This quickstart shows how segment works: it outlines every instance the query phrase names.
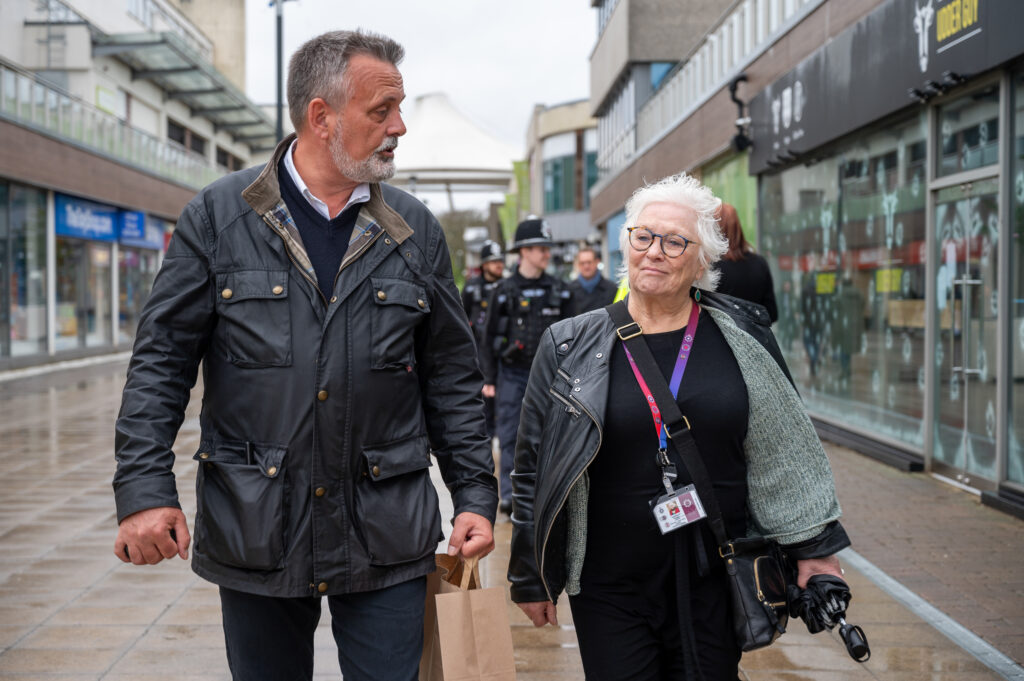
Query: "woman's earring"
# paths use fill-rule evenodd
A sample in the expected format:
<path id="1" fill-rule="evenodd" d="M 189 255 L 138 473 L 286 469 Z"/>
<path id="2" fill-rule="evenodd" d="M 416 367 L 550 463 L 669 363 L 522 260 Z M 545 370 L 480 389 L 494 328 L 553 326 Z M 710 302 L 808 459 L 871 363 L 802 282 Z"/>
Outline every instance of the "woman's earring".
<path id="1" fill-rule="evenodd" d="M 695 302 L 699 302 L 701 298 L 700 288 L 696 289 L 695 288 L 694 298 Z"/>

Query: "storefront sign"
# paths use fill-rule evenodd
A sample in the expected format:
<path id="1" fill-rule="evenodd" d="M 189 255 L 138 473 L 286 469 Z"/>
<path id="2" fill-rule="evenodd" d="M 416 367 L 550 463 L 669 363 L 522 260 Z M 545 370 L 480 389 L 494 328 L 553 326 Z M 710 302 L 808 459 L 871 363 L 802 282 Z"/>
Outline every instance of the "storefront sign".
<path id="1" fill-rule="evenodd" d="M 55 227 L 57 236 L 67 236 L 100 241 L 117 241 L 118 210 L 112 207 L 59 194 L 55 195 Z"/>
<path id="2" fill-rule="evenodd" d="M 162 249 L 164 245 L 164 221 L 145 216 L 142 212 L 132 211 L 121 211 L 119 215 L 120 227 L 120 241 L 122 245 L 158 250 Z"/>
<path id="3" fill-rule="evenodd" d="M 1024 42 L 1020 36 L 1020 26 L 1024 25 L 1024 2 L 1013 0 L 888 0 L 865 18 L 833 39 L 787 74 L 763 90 L 750 103 L 753 145 L 749 167 L 752 175 L 803 157 L 814 148 L 914 103 L 923 102 L 958 85 L 968 79 L 1024 53 Z"/>

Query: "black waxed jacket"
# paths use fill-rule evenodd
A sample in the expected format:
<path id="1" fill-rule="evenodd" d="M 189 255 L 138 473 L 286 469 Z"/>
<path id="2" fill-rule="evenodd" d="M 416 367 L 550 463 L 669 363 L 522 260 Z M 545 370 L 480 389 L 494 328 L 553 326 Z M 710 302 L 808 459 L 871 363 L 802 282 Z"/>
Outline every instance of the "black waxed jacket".
<path id="1" fill-rule="evenodd" d="M 322 294 L 278 188 L 278 161 L 293 139 L 288 137 L 265 167 L 236 172 L 205 188 L 183 211 L 140 322 L 116 430 L 117 469 L 114 480 L 118 519 L 147 508 L 178 505 L 172 447 L 202 360 L 204 389 L 198 462 L 193 570 L 217 585 L 280 598 L 380 589 L 431 572 L 442 531 L 437 495 L 428 475 L 432 452 L 453 498 L 455 514 L 470 511 L 494 520 L 498 498 L 480 394 L 482 383 L 472 338 L 452 277 L 449 254 L 440 226 L 420 201 L 390 186 L 371 185 L 371 200 L 363 206 L 329 301 Z"/>
<path id="2" fill-rule="evenodd" d="M 566 548 L 569 528 L 567 506 L 569 494 L 601 447 L 605 415 L 608 404 L 608 361 L 617 338 L 614 323 L 602 308 L 549 327 L 531 370 L 517 442 L 515 467 L 512 476 L 514 490 L 513 531 L 508 577 L 513 602 L 555 601 L 567 583 Z M 738 328 L 751 336 L 768 351 L 793 383 L 769 325 L 767 311 L 762 306 L 729 296 L 701 291 L 700 305 L 728 313 Z M 815 537 L 785 547 L 791 558 L 801 559 L 828 556 L 850 544 L 841 524 L 832 521 Z"/>

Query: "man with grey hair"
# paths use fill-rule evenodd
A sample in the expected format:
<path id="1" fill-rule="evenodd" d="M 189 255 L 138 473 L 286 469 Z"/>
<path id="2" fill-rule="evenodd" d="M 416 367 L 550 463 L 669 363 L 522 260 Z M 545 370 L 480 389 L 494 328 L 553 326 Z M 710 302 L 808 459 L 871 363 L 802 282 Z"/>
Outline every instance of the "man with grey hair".
<path id="1" fill-rule="evenodd" d="M 398 140 L 406 131 L 399 108 L 405 94 L 399 70 L 403 48 L 385 36 L 339 30 L 309 40 L 290 62 L 288 96 L 296 134 L 284 139 L 267 165 L 231 174 L 204 189 L 183 211 L 140 322 L 116 428 L 115 495 L 119 525 L 114 554 L 139 566 L 189 554 L 190 536 L 174 483 L 172 447 L 202 361 L 203 402 L 200 420 L 193 570 L 219 586 L 228 660 L 234 680 L 312 679 L 314 635 L 326 595 L 345 680 L 416 679 L 422 645 L 425 584 L 442 533 L 438 499 L 428 472 L 432 453 L 453 499 L 455 515 L 447 553 L 468 558 L 492 551 L 497 492 L 471 333 L 454 284 L 448 250 L 438 222 L 418 200 L 388 185 Z"/>

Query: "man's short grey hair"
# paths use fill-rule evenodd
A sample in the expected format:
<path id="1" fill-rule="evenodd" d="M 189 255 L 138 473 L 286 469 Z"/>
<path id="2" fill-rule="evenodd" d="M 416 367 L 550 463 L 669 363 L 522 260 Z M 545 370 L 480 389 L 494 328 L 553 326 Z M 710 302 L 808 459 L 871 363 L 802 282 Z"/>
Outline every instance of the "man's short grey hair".
<path id="1" fill-rule="evenodd" d="M 639 215 L 648 206 L 655 203 L 669 203 L 689 208 L 697 214 L 696 237 L 701 243 L 699 253 L 700 262 L 704 268 L 704 273 L 693 285 L 710 292 L 716 289 L 720 274 L 713 266 L 719 261 L 728 248 L 728 241 L 721 232 L 716 216 L 721 200 L 715 197 L 709 188 L 703 185 L 694 177 L 682 172 L 636 190 L 625 205 L 626 218 L 619 235 L 619 245 L 624 257 L 618 273 L 621 282 L 627 280 L 629 243 L 627 228 L 636 226 Z M 660 243 L 651 246 L 660 247 Z"/>
<path id="2" fill-rule="evenodd" d="M 404 57 L 404 48 L 397 42 L 383 35 L 358 30 L 327 32 L 311 39 L 302 45 L 290 58 L 287 86 L 287 97 L 290 117 L 296 132 L 304 128 L 307 109 L 313 99 L 322 98 L 333 107 L 342 107 L 350 93 L 350 85 L 346 78 L 347 66 L 354 55 L 365 55 L 398 66 Z"/>

